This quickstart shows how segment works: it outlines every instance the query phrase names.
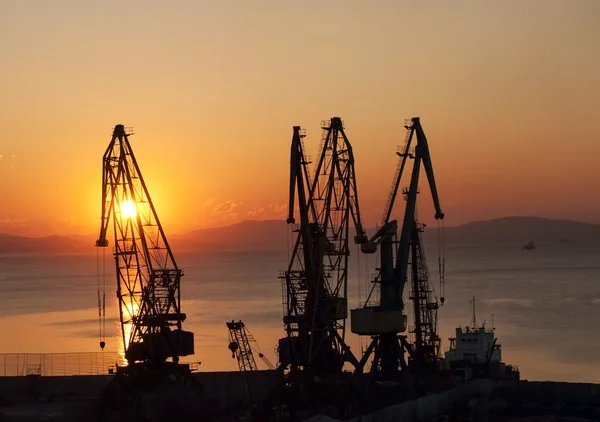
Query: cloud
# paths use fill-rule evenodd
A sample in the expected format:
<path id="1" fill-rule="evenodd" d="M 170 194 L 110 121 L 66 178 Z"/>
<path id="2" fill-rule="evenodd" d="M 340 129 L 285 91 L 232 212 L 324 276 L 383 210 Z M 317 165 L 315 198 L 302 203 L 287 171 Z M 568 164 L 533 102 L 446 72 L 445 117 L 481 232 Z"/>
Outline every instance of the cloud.
<path id="1" fill-rule="evenodd" d="M 490 299 L 488 302 L 495 304 L 506 304 L 510 305 L 512 304 L 527 307 L 529 307 L 533 305 L 533 301 L 528 299 L 510 298 L 496 298 L 494 299 Z"/>
<path id="2" fill-rule="evenodd" d="M 0 224 L 3 225 L 20 225 L 20 226 L 24 225 L 28 222 L 27 221 L 23 219 L 19 219 L 15 218 L 6 217 L 4 218 L 0 218 Z"/>
<path id="3" fill-rule="evenodd" d="M 271 204 L 268 206 L 270 211 L 274 213 L 283 213 L 287 212 L 287 209 L 288 205 L 284 203 L 284 204 L 279 205 L 277 204 Z"/>
<path id="4" fill-rule="evenodd" d="M 210 198 L 204 202 L 203 205 L 206 206 L 211 205 L 213 202 L 214 204 L 215 198 Z"/>
<path id="5" fill-rule="evenodd" d="M 2 159 L 8 160 L 8 164 L 7 162 L 8 165 L 12 159 L 13 161 L 17 156 L 17 154 L 8 155 L 0 154 L 0 160 L 4 160 Z M 12 167 L 12 164 L 11 165 Z"/>
<path id="6" fill-rule="evenodd" d="M 50 222 L 47 229 L 50 233 L 57 234 L 61 234 L 82 233 L 86 231 L 86 226 L 82 223 L 81 219 L 76 217 L 72 215 L 67 215 L 60 218 L 54 220 Z"/>
<path id="7" fill-rule="evenodd" d="M 30 227 L 28 220 L 23 219 L 8 217 L 0 218 L 0 233 L 9 233 L 15 235 L 27 235 L 27 232 Z"/>
<path id="8" fill-rule="evenodd" d="M 257 206 L 253 207 L 247 211 L 247 216 L 254 218 L 263 218 L 267 219 L 276 218 L 282 218 L 286 215 L 287 211 L 287 206 L 285 203 L 280 205 L 278 204 L 270 204 L 265 207 Z"/>
<path id="9" fill-rule="evenodd" d="M 71 215 L 70 215 L 55 220 L 50 223 L 53 225 L 61 225 L 66 224 L 71 225 L 75 223 L 76 221 L 75 217 Z"/>
<path id="10" fill-rule="evenodd" d="M 248 211 L 247 214 L 248 217 L 256 217 L 263 214 L 265 210 L 263 207 L 254 207 Z"/>
<path id="11" fill-rule="evenodd" d="M 227 214 L 231 213 L 237 208 L 238 208 L 241 203 L 242 202 L 230 200 L 232 201 L 227 201 L 220 204 L 215 207 L 213 211 L 213 214 Z"/>

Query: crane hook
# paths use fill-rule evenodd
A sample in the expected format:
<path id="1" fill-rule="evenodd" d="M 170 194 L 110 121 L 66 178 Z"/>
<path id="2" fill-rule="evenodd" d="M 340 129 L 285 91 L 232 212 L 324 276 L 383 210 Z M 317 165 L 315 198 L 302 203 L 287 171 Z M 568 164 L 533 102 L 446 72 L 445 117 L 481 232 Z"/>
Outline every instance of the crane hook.
<path id="1" fill-rule="evenodd" d="M 106 345 L 105 341 L 100 341 L 100 343 L 99 343 L 102 350 L 104 350 L 105 345 Z"/>

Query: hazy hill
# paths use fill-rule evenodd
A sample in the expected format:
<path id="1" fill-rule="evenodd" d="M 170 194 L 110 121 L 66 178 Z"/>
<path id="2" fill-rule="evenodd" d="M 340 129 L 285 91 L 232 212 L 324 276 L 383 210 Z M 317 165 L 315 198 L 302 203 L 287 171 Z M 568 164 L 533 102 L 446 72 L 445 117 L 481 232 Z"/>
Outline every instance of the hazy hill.
<path id="1" fill-rule="evenodd" d="M 55 235 L 51 236 L 34 238 L 15 236 L 0 233 L 0 254 L 46 253 L 71 253 L 89 250 L 89 244 L 80 239 L 64 236 L 59 236 Z"/>
<path id="2" fill-rule="evenodd" d="M 447 243 L 474 243 L 497 242 L 519 242 L 524 244 L 531 240 L 538 242 L 580 242 L 584 243 L 593 242 L 600 243 L 600 225 L 595 225 L 569 220 L 558 220 L 535 217 L 506 217 L 498 219 L 472 222 L 464 225 L 445 228 L 445 239 Z M 428 238 L 435 235 L 436 230 L 432 229 L 427 234 Z"/>
<path id="3" fill-rule="evenodd" d="M 184 251 L 205 250 L 234 251 L 270 251 L 286 249 L 289 227 L 284 221 L 276 220 L 269 220 L 261 221 L 250 220 L 224 227 L 194 230 L 188 234 L 170 237 L 170 243 L 178 250 Z"/>
<path id="4" fill-rule="evenodd" d="M 444 228 L 446 244 L 480 244 L 494 242 L 509 242 L 526 244 L 530 239 L 536 242 L 561 242 L 596 243 L 600 242 L 600 225 L 596 225 L 566 220 L 556 220 L 534 217 L 508 217 L 493 220 L 472 222 L 464 225 Z M 184 235 L 169 235 L 169 240 L 175 252 L 208 251 L 263 251 L 286 250 L 288 240 L 292 240 L 295 234 L 290 233 L 290 228 L 284 221 L 274 220 L 246 221 L 225 227 L 196 230 Z M 38 238 L 29 238 L 0 234 L 0 253 L 89 253 L 93 251 L 94 240 L 75 236 L 53 236 Z M 425 241 L 437 239 L 437 224 L 432 221 L 431 228 L 427 228 L 424 235 Z M 367 231 L 371 235 L 374 229 Z"/>
<path id="5" fill-rule="evenodd" d="M 491 220 L 474 222 L 463 225 L 445 228 L 445 238 L 446 244 L 473 244 L 495 242 L 527 243 L 530 239 L 536 242 L 600 242 L 600 226 L 567 220 L 557 220 L 534 217 L 507 217 Z M 285 222 L 277 220 L 267 221 L 247 221 L 230 226 L 221 228 L 198 230 L 171 242 L 183 250 L 204 250 L 208 249 L 246 251 L 282 250 L 286 248 L 290 228 Z M 432 222 L 431 228 L 427 228 L 424 235 L 425 241 L 437 239 L 437 223 Z M 375 229 L 366 230 L 369 235 L 374 234 Z"/>

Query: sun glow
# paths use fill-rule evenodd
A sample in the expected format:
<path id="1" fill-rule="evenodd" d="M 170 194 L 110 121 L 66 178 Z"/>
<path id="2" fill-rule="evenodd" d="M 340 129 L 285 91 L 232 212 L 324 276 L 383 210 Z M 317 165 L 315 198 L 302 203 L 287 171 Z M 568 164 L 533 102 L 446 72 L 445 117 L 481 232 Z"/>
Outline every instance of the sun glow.
<path id="1" fill-rule="evenodd" d="M 126 218 L 135 218 L 136 214 L 136 207 L 132 200 L 126 200 L 121 204 L 121 208 L 122 216 Z"/>
<path id="2" fill-rule="evenodd" d="M 138 314 L 139 310 L 139 305 L 135 302 L 127 302 L 123 303 L 124 307 L 123 312 L 123 317 L 125 322 L 122 327 L 124 334 L 124 340 L 125 344 L 122 344 L 122 341 L 118 341 L 123 347 L 118 351 L 123 363 L 127 362 L 124 351 L 129 348 L 130 339 L 133 329 L 133 324 L 132 319 Z"/>

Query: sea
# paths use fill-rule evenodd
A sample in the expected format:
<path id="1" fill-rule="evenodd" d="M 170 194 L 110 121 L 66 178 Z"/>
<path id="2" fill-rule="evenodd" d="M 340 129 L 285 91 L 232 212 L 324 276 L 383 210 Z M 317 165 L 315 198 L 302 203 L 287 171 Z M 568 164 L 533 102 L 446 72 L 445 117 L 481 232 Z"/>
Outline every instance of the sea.
<path id="1" fill-rule="evenodd" d="M 472 318 L 474 297 L 477 323 L 494 329 L 505 363 L 519 367 L 522 379 L 580 382 L 600 382 L 600 338 L 598 324 L 600 320 L 600 246 L 575 243 L 538 243 L 535 250 L 523 250 L 522 245 L 509 243 L 466 245 L 446 245 L 443 253 L 445 265 L 443 290 L 439 278 L 439 249 L 434 245 L 426 245 L 430 282 L 438 299 L 444 294 L 445 301 L 437 313 L 443 351 L 447 349 L 457 327 L 469 325 Z M 89 254 L 69 255 L 0 255 L 0 375 L 32 371 L 31 362 L 46 366 L 41 372 L 51 373 L 61 360 L 77 359 L 70 369 L 83 374 L 90 371 L 82 356 L 99 360 L 100 373 L 121 362 L 123 345 L 118 318 L 114 261 L 110 254 L 98 255 L 93 247 Z M 229 335 L 225 322 L 242 319 L 256 341 L 255 345 L 273 365 L 277 363 L 276 346 L 278 338 L 284 335 L 282 320 L 283 311 L 280 272 L 288 267 L 290 252 L 215 252 L 179 254 L 175 251 L 178 265 L 185 271 L 182 280 L 182 311 L 188 315 L 183 327 L 195 333 L 195 355 L 186 357 L 185 361 L 197 364 L 200 371 L 237 371 L 237 363 L 228 349 Z M 376 257 L 363 255 L 352 248 L 348 272 L 348 293 L 350 308 L 365 301 L 378 263 Z M 106 288 L 106 348 L 101 351 L 97 292 L 99 286 Z M 360 355 L 368 340 L 351 334 L 348 321 L 346 340 L 355 355 Z M 268 363 L 257 358 L 258 367 L 266 369 Z"/>

